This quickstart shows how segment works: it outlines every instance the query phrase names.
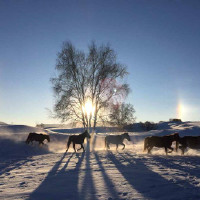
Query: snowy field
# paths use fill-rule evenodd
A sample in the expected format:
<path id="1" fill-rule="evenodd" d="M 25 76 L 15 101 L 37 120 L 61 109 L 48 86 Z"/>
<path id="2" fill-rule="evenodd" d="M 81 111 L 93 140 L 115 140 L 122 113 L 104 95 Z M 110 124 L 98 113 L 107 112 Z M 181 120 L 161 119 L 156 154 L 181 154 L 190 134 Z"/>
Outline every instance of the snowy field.
<path id="1" fill-rule="evenodd" d="M 74 153 L 72 148 L 68 153 L 65 153 L 68 136 L 73 133 L 73 129 L 64 129 L 48 128 L 44 131 L 49 133 L 52 141 L 39 148 L 37 143 L 30 145 L 25 144 L 28 133 L 32 131 L 43 132 L 43 130 L 36 129 L 32 127 L 4 125 L 0 126 L 0 199 L 11 200 L 20 200 L 24 199 L 31 200 L 58 200 L 89 199 L 93 200 L 98 199 L 151 199 L 166 200 L 175 199 L 196 200 L 200 199 L 200 151 L 188 150 L 183 157 L 180 152 L 175 152 L 166 156 L 163 149 L 152 149 L 152 155 L 148 155 L 143 152 L 143 140 L 146 136 L 153 135 L 162 135 L 179 132 L 180 136 L 189 135 L 200 135 L 200 122 L 186 122 L 178 124 L 168 123 L 163 123 L 159 125 L 158 130 L 147 132 L 130 132 L 131 142 L 125 140 L 126 147 L 124 151 L 119 148 L 118 152 L 113 145 L 110 151 L 106 151 L 104 147 L 104 141 L 105 135 L 114 133 L 98 133 L 92 136 L 90 143 L 90 151 Z"/>

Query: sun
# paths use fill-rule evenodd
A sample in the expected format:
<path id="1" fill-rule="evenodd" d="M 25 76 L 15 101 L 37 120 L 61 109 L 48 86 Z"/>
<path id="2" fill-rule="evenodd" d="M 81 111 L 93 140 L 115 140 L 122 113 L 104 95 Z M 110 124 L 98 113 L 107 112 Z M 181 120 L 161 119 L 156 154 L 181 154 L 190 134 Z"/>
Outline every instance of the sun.
<path id="1" fill-rule="evenodd" d="M 82 106 L 83 110 L 84 113 L 87 114 L 88 118 L 89 117 L 94 115 L 95 108 L 90 100 L 87 100 L 84 106 Z"/>

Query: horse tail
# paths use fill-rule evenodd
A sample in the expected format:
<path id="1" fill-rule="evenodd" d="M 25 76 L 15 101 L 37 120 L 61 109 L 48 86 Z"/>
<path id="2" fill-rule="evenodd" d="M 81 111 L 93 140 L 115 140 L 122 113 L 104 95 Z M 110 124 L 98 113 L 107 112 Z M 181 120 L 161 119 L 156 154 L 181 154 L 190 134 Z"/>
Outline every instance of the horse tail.
<path id="1" fill-rule="evenodd" d="M 105 148 L 107 148 L 107 138 L 105 136 Z"/>
<path id="2" fill-rule="evenodd" d="M 29 144 L 31 140 L 32 136 L 32 132 L 31 134 L 30 132 L 26 140 L 26 144 Z"/>
<path id="3" fill-rule="evenodd" d="M 147 149 L 148 138 L 145 138 L 144 143 L 144 148 L 143 152 L 145 152 Z"/>
<path id="4" fill-rule="evenodd" d="M 26 141 L 26 144 L 29 144 L 30 141 L 29 136 Z"/>
<path id="5" fill-rule="evenodd" d="M 70 135 L 67 143 L 67 148 L 66 152 L 67 152 L 72 141 L 71 138 L 71 137 Z"/>

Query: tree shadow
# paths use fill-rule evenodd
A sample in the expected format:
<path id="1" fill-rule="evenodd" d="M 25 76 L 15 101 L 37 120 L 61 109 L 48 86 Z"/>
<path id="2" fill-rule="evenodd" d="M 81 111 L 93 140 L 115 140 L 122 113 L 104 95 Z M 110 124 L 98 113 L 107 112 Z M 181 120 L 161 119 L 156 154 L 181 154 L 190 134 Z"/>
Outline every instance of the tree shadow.
<path id="1" fill-rule="evenodd" d="M 156 165 L 162 168 L 160 169 L 164 171 L 164 174 L 166 174 L 166 169 L 167 171 L 169 170 L 171 171 L 175 169 L 175 176 L 171 175 L 168 174 L 168 178 L 169 176 L 173 181 L 173 185 L 178 185 L 179 187 L 184 189 L 184 191 L 188 192 L 189 190 L 190 196 L 193 192 L 194 197 L 199 199 L 200 195 L 198 194 L 200 190 L 198 187 L 194 187 L 193 185 L 188 182 L 188 179 L 177 179 L 179 176 L 179 172 L 176 171 L 181 169 L 179 168 L 174 168 L 174 166 L 172 162 L 172 159 L 175 157 L 163 156 L 153 156 L 151 157 L 152 161 L 155 161 L 157 162 L 155 163 L 152 162 L 152 165 Z M 181 175 L 183 178 L 186 175 L 184 171 L 181 171 L 182 174 Z M 126 152 L 127 156 L 132 157 L 132 155 Z M 160 159 L 160 161 L 158 161 L 157 157 L 161 158 Z M 176 156 L 180 158 L 182 157 L 180 156 Z M 186 187 L 187 189 L 187 191 L 185 189 Z M 175 165 L 177 166 L 176 163 Z M 171 160 L 168 160 L 169 159 Z M 179 166 L 180 168 L 180 165 Z M 191 172 L 191 169 L 190 170 Z"/>
<path id="2" fill-rule="evenodd" d="M 114 188 L 114 184 L 109 177 L 106 172 L 104 167 L 103 166 L 98 154 L 99 153 L 94 152 L 94 155 L 97 162 L 99 166 L 99 168 L 103 177 L 105 183 L 107 187 L 107 189 L 109 193 L 112 197 L 114 199 L 119 199 L 119 195 L 118 197 L 117 192 Z"/>
<path id="3" fill-rule="evenodd" d="M 158 162 L 167 168 L 179 170 L 185 173 L 190 176 L 194 176 L 198 178 L 200 178 L 200 167 L 199 169 L 200 161 L 200 157 L 198 156 L 188 156 L 190 157 L 184 156 L 175 156 L 169 159 L 172 160 L 169 162 L 167 157 L 155 156 L 152 158 L 157 162 Z M 186 165 L 188 164 L 193 166 L 192 170 L 189 166 Z M 180 164 L 175 163 L 177 160 L 179 163 Z M 172 162 L 173 161 L 175 162 Z"/>
<path id="4" fill-rule="evenodd" d="M 92 170 L 90 162 L 90 152 L 88 151 L 86 151 L 86 161 L 85 166 L 86 170 L 85 171 L 85 175 L 83 180 L 82 187 L 80 190 L 79 199 L 87 199 L 87 200 L 89 199 L 93 200 L 97 199 L 96 197 L 96 193 L 95 186 L 93 180 L 92 174 Z"/>
<path id="5" fill-rule="evenodd" d="M 177 199 L 174 196 L 186 199 L 191 199 L 191 191 L 186 190 L 182 187 L 176 184 L 171 180 L 168 180 L 164 178 L 160 175 L 158 173 L 154 172 L 147 167 L 144 162 L 144 158 L 140 158 L 132 156 L 132 158 L 131 159 L 126 156 L 123 158 L 126 163 L 126 165 L 122 164 L 119 159 L 117 159 L 113 153 L 109 151 L 108 155 L 108 159 L 110 159 L 115 165 L 118 170 L 122 175 L 134 189 L 136 189 L 139 193 L 143 195 L 144 199 Z"/>
<path id="6" fill-rule="evenodd" d="M 79 175 L 79 171 L 85 154 L 83 152 L 80 157 L 77 153 L 67 154 L 65 153 L 61 158 L 54 166 L 50 171 L 47 176 L 37 189 L 32 193 L 28 199 L 29 200 L 38 200 L 45 199 L 52 200 L 57 199 L 61 200 L 72 199 L 79 199 L 79 194 L 77 188 Z M 68 165 L 73 156 L 76 156 L 78 159 L 78 161 L 75 168 L 67 170 Z M 66 155 L 70 155 L 67 161 L 60 171 L 59 168 L 61 164 L 66 156 Z"/>
<path id="7" fill-rule="evenodd" d="M 93 134 L 92 147 L 92 151 L 94 151 L 96 145 L 97 139 L 97 138 L 96 134 Z"/>

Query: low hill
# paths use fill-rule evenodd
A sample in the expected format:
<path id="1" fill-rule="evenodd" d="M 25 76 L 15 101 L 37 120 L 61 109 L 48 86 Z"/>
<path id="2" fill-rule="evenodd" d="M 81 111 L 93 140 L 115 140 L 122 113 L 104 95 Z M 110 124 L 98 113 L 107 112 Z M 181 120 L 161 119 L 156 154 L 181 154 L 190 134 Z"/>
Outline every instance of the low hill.
<path id="1" fill-rule="evenodd" d="M 0 121 L 0 126 L 4 125 L 8 125 L 8 124 Z"/>
<path id="2" fill-rule="evenodd" d="M 0 134 L 9 133 L 18 133 L 33 132 L 42 131 L 42 129 L 34 127 L 23 125 L 2 125 L 4 126 L 0 126 Z"/>

